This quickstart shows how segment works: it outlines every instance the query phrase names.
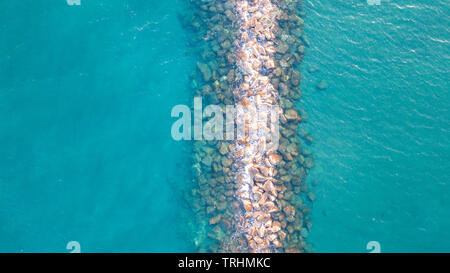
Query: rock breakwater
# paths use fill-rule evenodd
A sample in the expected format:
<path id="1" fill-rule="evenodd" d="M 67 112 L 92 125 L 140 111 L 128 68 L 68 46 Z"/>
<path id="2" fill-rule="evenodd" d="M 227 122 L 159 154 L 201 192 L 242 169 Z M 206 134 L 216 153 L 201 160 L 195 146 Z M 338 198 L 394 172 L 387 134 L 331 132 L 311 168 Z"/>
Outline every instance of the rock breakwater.
<path id="1" fill-rule="evenodd" d="M 192 48 L 198 50 L 199 61 L 191 79 L 195 96 L 201 96 L 205 102 L 218 105 L 225 111 L 225 105 L 238 105 L 235 115 L 236 132 L 233 140 L 194 141 L 193 150 L 193 189 L 187 201 L 199 217 L 191 225 L 197 233 L 195 241 L 199 251 L 222 252 L 309 252 L 313 250 L 305 242 L 312 225 L 309 216 L 312 193 L 308 190 L 306 179 L 309 170 L 314 167 L 314 159 L 300 139 L 298 132 L 305 114 L 297 109 L 296 103 L 301 97 L 300 84 L 301 76 L 297 68 L 303 58 L 306 46 L 303 37 L 302 1 L 279 0 L 193 0 L 190 12 L 179 17 L 184 26 L 192 32 Z M 273 118 L 273 109 L 277 109 L 276 137 L 271 126 L 268 130 L 257 130 L 257 134 L 245 133 L 256 129 L 266 128 L 267 120 Z M 312 138 L 306 133 L 307 143 L 312 143 Z M 239 128 L 243 129 L 244 134 L 239 134 Z"/>

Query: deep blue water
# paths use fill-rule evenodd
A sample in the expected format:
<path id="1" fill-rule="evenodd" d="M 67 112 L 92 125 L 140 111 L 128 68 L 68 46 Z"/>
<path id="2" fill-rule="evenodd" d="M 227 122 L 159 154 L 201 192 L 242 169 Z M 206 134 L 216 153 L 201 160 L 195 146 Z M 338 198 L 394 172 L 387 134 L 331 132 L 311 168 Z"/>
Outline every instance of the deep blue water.
<path id="1" fill-rule="evenodd" d="M 187 34 L 178 23 L 177 14 L 189 4 L 182 0 L 158 1 L 130 0 L 92 1 L 82 0 L 82 6 L 69 6 L 63 1 L 24 1 L 0 1 L 0 185 L 0 252 L 66 252 L 67 241 L 79 241 L 82 252 L 170 252 L 195 251 L 183 195 L 189 187 L 189 143 L 176 143 L 170 136 L 172 121 L 170 110 L 175 104 L 190 104 L 189 74 L 195 66 L 195 55 L 187 45 Z M 449 26 L 450 4 L 446 0 L 424 1 L 381 1 L 381 6 L 368 6 L 366 1 L 306 0 L 306 32 L 311 44 L 302 67 L 304 97 L 300 104 L 309 114 L 307 129 L 316 140 L 312 147 L 316 166 L 308 179 L 319 183 L 313 189 L 317 197 L 312 214 L 313 226 L 309 239 L 317 251 L 346 252 L 364 252 L 368 241 L 379 241 L 383 252 L 450 251 L 450 167 Z M 314 86 L 322 79 L 328 80 L 329 88 L 318 92 Z M 309 72 L 314 67 L 319 71 Z"/>

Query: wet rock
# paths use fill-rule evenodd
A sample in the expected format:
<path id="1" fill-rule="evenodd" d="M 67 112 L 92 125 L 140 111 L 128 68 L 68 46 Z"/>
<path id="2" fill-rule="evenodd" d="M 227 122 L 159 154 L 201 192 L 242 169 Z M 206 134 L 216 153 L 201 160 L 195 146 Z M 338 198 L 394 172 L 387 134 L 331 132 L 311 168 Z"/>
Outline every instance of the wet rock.
<path id="1" fill-rule="evenodd" d="M 222 216 L 220 215 L 222 214 L 219 214 L 214 217 L 210 219 L 209 223 L 210 225 L 214 225 L 218 223 L 220 220 Z"/>
<path id="2" fill-rule="evenodd" d="M 288 248 L 290 249 L 286 249 L 285 252 L 286 253 L 302 253 L 300 249 L 294 248 Z"/>
<path id="3" fill-rule="evenodd" d="M 286 146 L 286 151 L 295 157 L 298 156 L 298 149 L 296 145 L 297 144 L 292 143 Z"/>
<path id="4" fill-rule="evenodd" d="M 289 63 L 285 60 L 287 59 L 285 59 L 284 58 L 280 60 L 279 63 L 282 68 L 286 68 L 289 67 Z"/>
<path id="5" fill-rule="evenodd" d="M 273 243 L 276 247 L 281 248 L 282 246 L 281 242 L 277 241 L 279 240 L 274 240 Z"/>
<path id="6" fill-rule="evenodd" d="M 273 241 L 277 239 L 277 238 L 276 234 L 271 234 L 267 236 L 269 241 Z"/>
<path id="7" fill-rule="evenodd" d="M 280 155 L 276 153 L 270 153 L 268 157 L 271 164 L 275 165 L 279 164 L 282 160 L 282 159 L 281 155 Z"/>
<path id="8" fill-rule="evenodd" d="M 299 116 L 297 111 L 293 109 L 288 109 L 285 114 L 286 119 L 289 121 L 297 121 L 301 120 L 301 117 Z"/>
<path id="9" fill-rule="evenodd" d="M 281 132 L 284 137 L 289 138 L 295 134 L 296 133 L 292 130 L 282 129 Z"/>
<path id="10" fill-rule="evenodd" d="M 228 144 L 225 142 L 221 142 L 219 147 L 219 151 L 222 155 L 226 155 L 228 152 Z"/>
<path id="11" fill-rule="evenodd" d="M 281 151 L 282 155 L 283 153 L 283 158 L 288 161 L 293 161 L 294 159 L 291 154 L 286 151 Z"/>
<path id="12" fill-rule="evenodd" d="M 251 200 L 243 200 L 242 202 L 246 211 L 252 211 L 253 209 L 253 207 L 250 201 Z"/>
<path id="13" fill-rule="evenodd" d="M 272 232 L 276 233 L 277 232 L 281 230 L 281 223 L 277 221 L 274 221 L 272 225 Z"/>
<path id="14" fill-rule="evenodd" d="M 222 164 L 222 166 L 227 167 L 231 166 L 232 162 L 233 164 L 232 160 L 227 158 L 228 157 L 223 157 L 221 162 Z"/>
<path id="15" fill-rule="evenodd" d="M 295 216 L 295 208 L 291 205 L 287 205 L 289 206 L 286 206 L 283 210 L 286 216 L 286 217 L 290 217 Z"/>
<path id="16" fill-rule="evenodd" d="M 275 76 L 279 77 L 280 76 L 281 76 L 282 71 L 280 67 L 276 67 L 273 72 Z M 274 79 L 276 78 L 272 79 L 272 80 L 276 80 Z M 275 85 L 273 82 L 271 83 Z"/>
<path id="17" fill-rule="evenodd" d="M 268 178 L 263 175 L 259 173 L 256 173 L 253 177 L 256 182 L 265 182 L 267 179 Z"/>

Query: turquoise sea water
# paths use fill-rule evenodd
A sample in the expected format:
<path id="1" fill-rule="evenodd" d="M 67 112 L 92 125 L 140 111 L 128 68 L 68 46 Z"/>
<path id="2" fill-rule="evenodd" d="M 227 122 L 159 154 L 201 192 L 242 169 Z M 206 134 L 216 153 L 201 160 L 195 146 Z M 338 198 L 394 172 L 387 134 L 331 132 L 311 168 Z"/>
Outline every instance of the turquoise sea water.
<path id="1" fill-rule="evenodd" d="M 188 76 L 194 67 L 197 58 L 187 43 L 187 34 L 178 21 L 176 14 L 186 9 L 188 0 L 152 1 L 137 0 L 83 1 L 81 6 L 68 6 L 65 1 L 25 1 L 0 2 L 0 201 L 0 252 L 68 252 L 65 245 L 70 241 L 79 241 L 82 252 L 174 252 L 195 251 L 183 196 L 190 186 L 189 143 L 177 143 L 170 137 L 171 109 L 176 104 L 192 104 Z M 303 65 L 303 101 L 299 104 L 310 114 L 306 128 L 315 139 L 312 149 L 317 164 L 308 179 L 319 183 L 313 189 L 317 197 L 313 210 L 313 228 L 308 239 L 318 252 L 367 252 L 365 247 L 368 241 L 380 241 L 382 252 L 450 251 L 450 148 L 449 45 L 450 5 L 446 0 L 426 1 L 381 1 L 381 6 L 370 6 L 364 1 L 307 0 L 306 5 L 306 32 L 311 44 Z M 327 80 L 330 88 L 318 92 L 314 87 L 322 78 Z"/>
<path id="2" fill-rule="evenodd" d="M 444 0 L 428 1 L 411 0 L 382 1 L 380 6 L 370 6 L 364 1 L 307 0 L 306 5 L 306 32 L 311 43 L 303 68 L 303 81 L 304 101 L 302 105 L 309 113 L 308 129 L 316 140 L 312 148 L 317 164 L 309 179 L 318 181 L 318 186 L 314 190 L 318 198 L 313 209 L 313 227 L 309 238 L 318 252 L 366 252 L 366 244 L 370 241 L 379 241 L 382 252 L 394 252 L 449 251 L 450 247 L 450 79 L 449 69 L 450 61 L 450 3 Z M 315 84 L 322 79 L 328 80 L 329 88 L 323 92 L 315 90 Z M 318 72 L 308 73 L 311 67 L 319 68 Z"/>
<path id="3" fill-rule="evenodd" d="M 82 1 L 82 6 L 68 6 L 65 1 L 1 1 L 0 6 L 1 19 L 0 38 L 0 143 L 0 251 L 27 252 L 41 251 L 66 252 L 67 241 L 79 241 L 82 252 L 116 251 L 191 251 L 191 244 L 183 229 L 181 193 L 187 179 L 189 151 L 186 144 L 174 142 L 170 136 L 171 122 L 170 112 L 174 104 L 190 102 L 188 75 L 195 64 L 186 47 L 186 38 L 176 14 L 183 9 L 186 1 Z"/>

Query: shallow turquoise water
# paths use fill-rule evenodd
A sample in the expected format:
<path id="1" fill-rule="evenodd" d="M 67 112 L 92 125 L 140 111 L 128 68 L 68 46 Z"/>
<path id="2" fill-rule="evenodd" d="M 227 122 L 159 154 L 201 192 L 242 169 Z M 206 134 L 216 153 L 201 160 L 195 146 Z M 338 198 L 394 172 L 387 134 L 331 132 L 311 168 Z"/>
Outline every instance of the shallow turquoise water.
<path id="1" fill-rule="evenodd" d="M 320 0 L 306 2 L 306 32 L 311 43 L 303 68 L 304 107 L 308 110 L 310 122 L 307 127 L 316 140 L 312 148 L 317 164 L 309 179 L 318 181 L 318 186 L 314 190 L 318 198 L 313 209 L 313 227 L 309 239 L 319 252 L 367 252 L 366 245 L 368 241 L 379 241 L 382 252 L 450 251 L 450 245 L 450 96 L 449 92 L 450 4 L 446 0 L 428 1 L 381 1 L 381 6 L 368 6 L 365 1 L 342 1 Z M 326 78 L 330 87 L 324 92 L 315 90 L 316 82 Z M 306 72 L 311 67 L 317 67 L 320 71 L 313 73 Z"/>
<path id="2" fill-rule="evenodd" d="M 174 142 L 170 136 L 171 121 L 170 112 L 174 104 L 189 102 L 188 75 L 194 64 L 185 46 L 186 38 L 177 18 L 177 12 L 183 9 L 185 1 L 82 1 L 82 6 L 69 6 L 63 1 L 31 1 L 1 1 L 0 6 L 1 13 L 0 44 L 0 144 L 0 251 L 27 252 L 38 251 L 67 252 L 66 243 L 73 240 L 81 243 L 81 252 L 94 251 L 191 251 L 191 242 L 184 232 L 181 192 L 187 179 L 189 154 L 185 144 Z"/>
<path id="3" fill-rule="evenodd" d="M 130 0 L 82 1 L 82 6 L 67 6 L 65 1 L 28 1 L 1 1 L 0 7 L 0 137 L 0 252 L 66 252 L 67 241 L 79 241 L 82 252 L 170 252 L 195 251 L 182 197 L 189 185 L 189 144 L 174 142 L 170 136 L 170 109 L 177 104 L 190 104 L 189 75 L 195 64 L 195 54 L 186 45 L 187 38 L 177 19 L 177 13 L 187 8 L 184 0 L 158 1 Z M 310 113 L 307 128 L 316 139 L 312 149 L 317 164 L 308 180 L 319 182 L 314 191 L 318 197 L 313 209 L 313 227 L 309 240 L 317 251 L 338 252 L 364 252 L 368 241 L 380 241 L 382 252 L 450 251 L 449 157 L 450 153 L 449 51 L 449 4 L 445 1 L 382 1 L 381 6 L 368 6 L 365 1 L 306 1 L 306 32 L 311 42 L 302 70 L 304 100 L 299 104 Z M 322 92 L 315 90 L 316 82 L 325 78 L 331 87 Z M 317 67 L 319 72 L 309 73 L 309 67 Z"/>

